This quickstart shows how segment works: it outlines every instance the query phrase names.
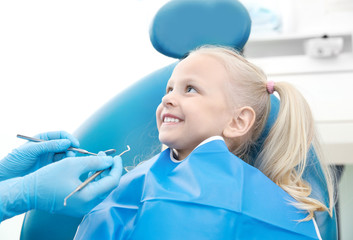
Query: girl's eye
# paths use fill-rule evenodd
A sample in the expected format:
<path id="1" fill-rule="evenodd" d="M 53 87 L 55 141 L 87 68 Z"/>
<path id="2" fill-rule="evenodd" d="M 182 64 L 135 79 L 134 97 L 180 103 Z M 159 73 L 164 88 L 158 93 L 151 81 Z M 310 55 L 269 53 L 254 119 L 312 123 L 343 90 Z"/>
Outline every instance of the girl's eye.
<path id="1" fill-rule="evenodd" d="M 166 94 L 168 94 L 173 91 L 173 88 L 169 87 L 168 89 L 167 87 Z"/>
<path id="2" fill-rule="evenodd" d="M 195 88 L 191 86 L 189 86 L 186 88 L 186 92 L 189 93 L 196 93 L 197 92 Z"/>

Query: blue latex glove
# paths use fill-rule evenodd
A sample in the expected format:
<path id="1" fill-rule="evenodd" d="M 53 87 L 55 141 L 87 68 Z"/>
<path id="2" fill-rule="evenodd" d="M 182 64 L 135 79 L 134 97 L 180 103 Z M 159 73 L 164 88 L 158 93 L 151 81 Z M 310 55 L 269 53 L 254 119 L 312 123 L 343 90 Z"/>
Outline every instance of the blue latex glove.
<path id="1" fill-rule="evenodd" d="M 70 146 L 75 147 L 79 147 L 79 143 L 77 139 L 69 133 L 62 131 L 55 132 L 44 133 L 34 136 L 38 138 L 51 141 L 37 143 L 31 142 L 24 144 L 10 153 L 3 159 L 0 162 L 0 181 L 15 177 L 23 176 L 28 174 L 48 164 L 61 159 L 68 156 L 72 157 L 75 156 L 75 153 L 67 150 Z"/>
<path id="2" fill-rule="evenodd" d="M 48 165 L 26 176 L 7 180 L 0 183 L 0 221 L 32 209 L 38 209 L 52 213 L 56 213 L 79 217 L 87 213 L 95 206 L 103 200 L 118 184 L 122 173 L 122 167 L 121 158 L 117 156 L 113 158 L 106 156 L 101 152 L 98 156 L 78 157 L 70 157 Z M 98 171 L 106 169 L 103 173 L 103 177 L 90 183 L 84 188 L 69 198 L 66 206 L 63 205 L 65 197 L 71 193 L 78 186 L 82 183 L 79 176 L 92 172 Z"/>

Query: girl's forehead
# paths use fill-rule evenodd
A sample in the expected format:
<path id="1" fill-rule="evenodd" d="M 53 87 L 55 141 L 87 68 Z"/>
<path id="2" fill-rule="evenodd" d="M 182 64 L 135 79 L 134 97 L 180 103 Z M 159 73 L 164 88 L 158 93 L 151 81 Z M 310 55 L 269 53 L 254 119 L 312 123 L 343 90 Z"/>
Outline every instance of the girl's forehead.
<path id="1" fill-rule="evenodd" d="M 228 89 L 231 81 L 228 72 L 222 62 L 218 58 L 205 54 L 193 54 L 181 61 L 175 68 L 167 84 L 167 88 L 173 86 L 177 84 L 186 84 L 197 85 L 200 87 L 206 87 L 212 89 L 219 88 L 223 90 Z"/>
<path id="2" fill-rule="evenodd" d="M 178 63 L 173 72 L 172 76 L 187 75 L 187 74 L 194 75 L 203 76 L 224 74 L 226 73 L 226 69 L 223 63 L 216 57 L 212 56 L 208 54 L 193 53 Z"/>

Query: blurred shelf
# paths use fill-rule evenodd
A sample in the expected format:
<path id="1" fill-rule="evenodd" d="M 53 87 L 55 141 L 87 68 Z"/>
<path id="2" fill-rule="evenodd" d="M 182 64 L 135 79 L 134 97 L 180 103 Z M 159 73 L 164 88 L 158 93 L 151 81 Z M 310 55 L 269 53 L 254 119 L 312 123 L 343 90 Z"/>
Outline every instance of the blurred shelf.
<path id="1" fill-rule="evenodd" d="M 282 56 L 305 55 L 304 46 L 305 41 L 310 39 L 323 37 L 325 35 L 329 37 L 339 37 L 343 38 L 344 43 L 342 51 L 343 53 L 352 52 L 352 48 L 353 42 L 352 36 L 353 32 L 326 32 L 328 33 L 322 32 L 323 33 L 301 34 L 269 34 L 268 36 L 256 37 L 251 37 L 244 48 L 244 55 L 249 58 L 260 58 Z"/>
<path id="2" fill-rule="evenodd" d="M 331 74 L 342 73 L 346 72 L 349 73 L 353 73 L 353 52 L 343 52 L 336 57 L 326 58 L 315 58 L 304 55 L 296 55 L 274 56 L 255 58 L 248 57 L 249 60 L 253 62 L 259 66 L 265 71 L 268 76 L 290 75 L 313 74 L 318 74 L 322 73 Z"/>

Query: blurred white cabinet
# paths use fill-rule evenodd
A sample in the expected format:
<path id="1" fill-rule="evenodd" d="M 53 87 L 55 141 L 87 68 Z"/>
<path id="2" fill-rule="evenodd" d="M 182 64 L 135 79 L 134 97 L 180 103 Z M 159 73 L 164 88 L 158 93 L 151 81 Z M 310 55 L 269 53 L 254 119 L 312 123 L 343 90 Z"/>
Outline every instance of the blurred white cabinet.
<path id="1" fill-rule="evenodd" d="M 250 52 L 248 59 L 263 69 L 267 75 L 269 80 L 290 82 L 300 90 L 306 98 L 312 109 L 323 144 L 324 150 L 327 155 L 330 162 L 337 164 L 353 164 L 353 65 L 352 40 L 351 35 L 344 35 L 346 44 L 342 53 L 336 57 L 332 58 L 314 58 L 307 56 L 301 51 L 281 49 L 291 47 L 288 41 L 292 43 L 294 49 L 302 49 L 303 39 L 298 37 L 295 39 L 288 38 L 275 40 L 267 39 L 262 40 L 264 50 L 268 53 L 265 55 L 261 50 L 261 39 L 254 43 L 250 42 L 246 47 L 250 47 L 255 45 L 259 55 L 254 54 L 257 52 Z M 247 48 L 245 48 L 245 56 L 247 56 Z"/>

